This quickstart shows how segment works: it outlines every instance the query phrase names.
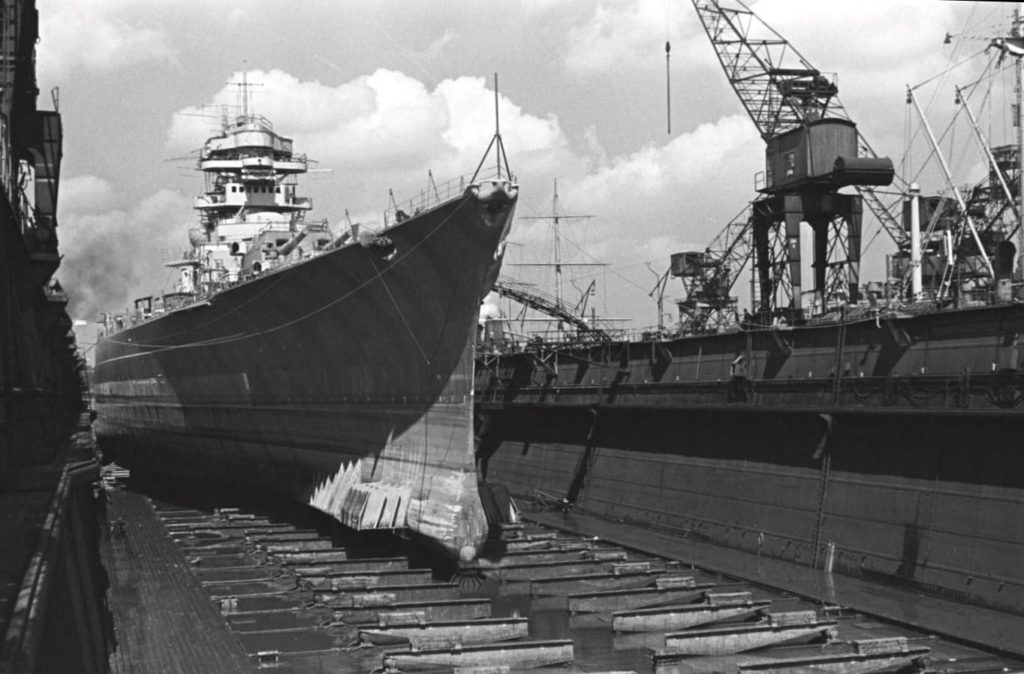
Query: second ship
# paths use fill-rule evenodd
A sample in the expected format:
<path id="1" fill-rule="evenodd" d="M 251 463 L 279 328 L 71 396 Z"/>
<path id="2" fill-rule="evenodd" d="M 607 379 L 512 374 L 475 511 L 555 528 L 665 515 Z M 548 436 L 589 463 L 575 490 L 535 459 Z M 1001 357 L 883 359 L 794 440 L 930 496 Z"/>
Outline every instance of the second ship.
<path id="1" fill-rule="evenodd" d="M 129 315 L 109 316 L 98 344 L 94 382 L 97 434 L 105 453 L 133 470 L 273 488 L 327 513 L 354 529 L 406 529 L 454 556 L 471 559 L 487 535 L 487 522 L 477 490 L 472 429 L 473 373 L 479 304 L 497 276 L 517 197 L 499 133 L 490 143 L 497 157 L 493 176 L 456 180 L 431 190 L 434 200 L 393 210 L 384 229 L 376 232 L 354 225 L 335 237 L 326 223 L 306 222 L 311 200 L 296 195 L 296 177 L 308 170 L 307 158 L 293 152 L 292 140 L 275 132 L 270 122 L 245 108 L 204 143 L 197 166 L 206 174 L 206 191 L 195 200 L 200 224 L 188 233 L 193 248 L 174 264 L 181 278 L 173 292 L 138 300 Z"/>

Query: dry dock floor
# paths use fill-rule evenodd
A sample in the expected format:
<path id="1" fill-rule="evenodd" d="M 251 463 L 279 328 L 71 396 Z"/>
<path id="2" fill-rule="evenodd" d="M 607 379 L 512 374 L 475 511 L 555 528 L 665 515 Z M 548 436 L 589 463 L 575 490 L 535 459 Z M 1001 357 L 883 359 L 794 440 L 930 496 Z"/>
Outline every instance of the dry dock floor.
<path id="1" fill-rule="evenodd" d="M 108 519 L 111 525 L 100 552 L 110 577 L 109 608 L 115 616 L 116 648 L 110 658 L 110 671 L 115 674 L 177 673 L 181 674 L 254 672 L 256 668 L 190 570 L 182 553 L 169 537 L 148 499 L 140 494 L 122 490 L 109 492 Z"/>
<path id="2" fill-rule="evenodd" d="M 997 650 L 1009 655 L 1024 656 L 1024 616 L 978 607 L 838 574 L 827 574 L 801 565 L 686 539 L 629 524 L 608 521 L 576 513 L 544 512 L 523 513 L 525 518 L 547 526 L 599 538 L 638 551 L 687 562 L 731 576 L 819 601 L 838 605 L 957 640 Z"/>

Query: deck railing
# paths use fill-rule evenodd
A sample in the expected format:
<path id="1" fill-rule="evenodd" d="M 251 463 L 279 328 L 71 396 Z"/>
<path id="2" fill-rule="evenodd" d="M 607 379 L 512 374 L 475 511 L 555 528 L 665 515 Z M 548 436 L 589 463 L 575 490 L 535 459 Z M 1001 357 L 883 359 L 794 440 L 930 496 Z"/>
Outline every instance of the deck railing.
<path id="1" fill-rule="evenodd" d="M 418 194 L 403 200 L 396 200 L 391 192 L 388 208 L 384 212 L 385 227 L 395 224 L 399 219 L 398 212 L 410 217 L 439 205 L 462 195 L 471 183 L 472 176 L 466 174 L 439 183 L 434 180 L 432 172 L 428 172 L 428 183 Z M 502 179 L 515 181 L 515 177 L 510 177 L 503 172 L 499 177 L 497 167 L 493 167 L 476 175 L 476 182 L 501 178 Z"/>

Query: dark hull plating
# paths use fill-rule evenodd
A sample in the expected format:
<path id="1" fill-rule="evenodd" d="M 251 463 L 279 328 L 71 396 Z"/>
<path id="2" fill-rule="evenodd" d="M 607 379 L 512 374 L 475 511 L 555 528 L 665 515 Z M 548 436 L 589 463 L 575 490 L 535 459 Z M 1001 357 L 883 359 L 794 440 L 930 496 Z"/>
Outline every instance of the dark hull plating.
<path id="1" fill-rule="evenodd" d="M 509 203 L 498 216 L 468 191 L 462 198 L 438 206 L 386 231 L 396 250 L 389 260 L 375 248 L 353 244 L 225 290 L 206 301 L 162 316 L 103 339 L 98 346 L 95 385 L 98 435 L 104 451 L 135 470 L 244 483 L 279 490 L 321 509 L 356 528 L 409 528 L 453 551 L 478 544 L 487 531 L 476 488 L 471 427 L 473 343 L 480 298 L 498 272 L 497 249 L 512 213 Z"/>
<path id="2" fill-rule="evenodd" d="M 905 584 L 1018 612 L 1024 611 L 1024 458 L 1020 450 L 1024 429 L 1024 385 L 1018 336 L 1024 332 L 1024 306 L 1006 305 L 784 330 L 739 332 L 661 342 L 617 343 L 479 358 L 477 369 L 478 458 L 486 480 L 507 483 L 515 494 L 570 500 L 579 508 L 773 556 L 821 566 L 831 554 L 836 570 Z"/>

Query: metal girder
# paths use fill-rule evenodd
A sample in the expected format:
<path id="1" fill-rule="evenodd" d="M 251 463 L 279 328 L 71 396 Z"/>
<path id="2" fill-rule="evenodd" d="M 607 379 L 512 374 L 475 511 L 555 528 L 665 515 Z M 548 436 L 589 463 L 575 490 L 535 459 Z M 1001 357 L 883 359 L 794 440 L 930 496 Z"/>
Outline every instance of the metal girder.
<path id="1" fill-rule="evenodd" d="M 527 287 L 523 284 L 507 280 L 495 282 L 493 287 L 494 291 L 503 296 L 508 297 L 525 306 L 572 325 L 582 334 L 591 336 L 598 341 L 611 341 L 611 336 L 604 330 L 590 324 L 584 319 L 574 314 L 559 301 L 554 298 Z"/>
<path id="2" fill-rule="evenodd" d="M 764 140 L 770 139 L 808 122 L 825 117 L 849 119 L 836 97 L 836 85 L 814 67 L 790 44 L 741 2 L 741 9 L 723 7 L 715 0 L 693 0 L 693 4 L 731 84 Z"/>
<path id="3" fill-rule="evenodd" d="M 751 221 L 751 208 L 749 203 L 715 238 L 705 250 L 706 262 L 698 275 L 689 280 L 683 279 L 687 299 L 678 305 L 689 317 L 690 329 L 697 332 L 725 327 L 735 319 L 736 301 L 729 295 L 732 288 L 753 254 L 753 243 Z"/>

